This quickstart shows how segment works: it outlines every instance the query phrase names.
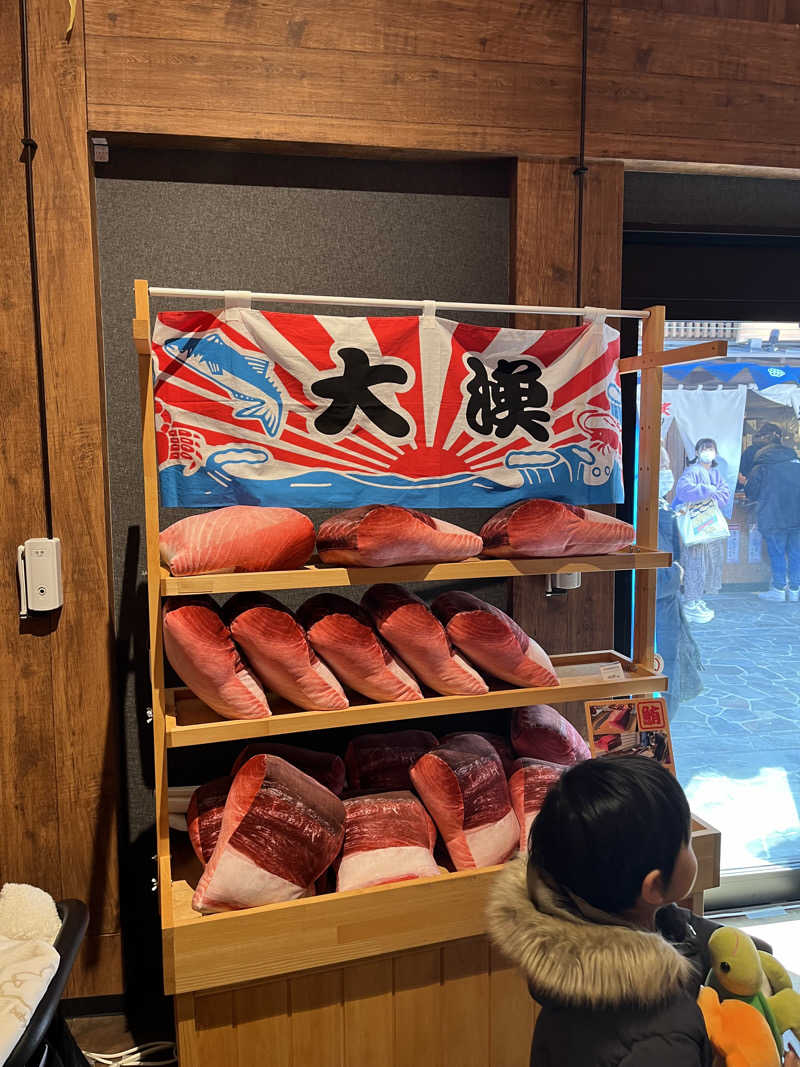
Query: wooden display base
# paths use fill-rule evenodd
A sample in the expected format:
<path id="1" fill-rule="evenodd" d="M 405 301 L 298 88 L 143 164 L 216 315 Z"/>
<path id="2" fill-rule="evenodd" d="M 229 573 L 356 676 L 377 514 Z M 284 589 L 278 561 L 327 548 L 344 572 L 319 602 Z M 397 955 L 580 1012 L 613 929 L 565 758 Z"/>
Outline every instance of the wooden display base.
<path id="1" fill-rule="evenodd" d="M 190 910 L 190 888 L 185 881 L 173 882 L 173 926 L 164 932 L 165 967 L 174 991 L 181 1067 L 258 1063 L 266 1054 L 269 1067 L 337 1064 L 341 1067 L 402 1063 L 495 1065 L 499 1067 L 527 1066 L 535 1010 L 522 975 L 488 944 L 485 934 L 484 903 L 498 868 L 444 875 L 440 878 L 327 896 L 203 918 Z M 691 904 L 702 912 L 702 892 L 719 884 L 720 833 L 694 816 L 692 839 L 698 862 L 698 877 Z"/>

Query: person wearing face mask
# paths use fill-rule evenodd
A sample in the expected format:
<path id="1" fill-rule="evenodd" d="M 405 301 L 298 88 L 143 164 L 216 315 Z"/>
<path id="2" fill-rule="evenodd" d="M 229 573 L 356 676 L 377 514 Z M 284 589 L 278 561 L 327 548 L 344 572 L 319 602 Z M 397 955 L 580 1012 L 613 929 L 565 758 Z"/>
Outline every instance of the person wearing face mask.
<path id="1" fill-rule="evenodd" d="M 673 557 L 672 566 L 657 571 L 656 612 L 656 648 L 664 663 L 664 672 L 669 680 L 669 688 L 665 695 L 670 722 L 674 720 L 681 702 L 695 699 L 704 689 L 700 674 L 702 667 L 700 652 L 686 619 L 680 593 L 684 575 L 680 560 L 683 550 L 678 533 L 676 515 L 666 498 L 674 487 L 674 480 L 667 451 L 662 445 L 660 463 L 659 482 L 658 543 L 659 550 L 670 552 Z"/>
<path id="2" fill-rule="evenodd" d="M 716 594 L 721 590 L 725 540 L 720 538 L 710 542 L 682 547 L 682 560 L 685 571 L 684 589 L 685 595 L 685 615 L 691 622 L 706 623 L 714 618 L 714 611 L 706 605 L 703 596 Z M 724 510 L 730 502 L 731 494 L 728 486 L 722 477 L 717 461 L 717 444 L 712 438 L 701 438 L 695 444 L 695 457 L 681 475 L 675 488 L 673 507 L 677 509 L 685 505 L 713 500 Z"/>

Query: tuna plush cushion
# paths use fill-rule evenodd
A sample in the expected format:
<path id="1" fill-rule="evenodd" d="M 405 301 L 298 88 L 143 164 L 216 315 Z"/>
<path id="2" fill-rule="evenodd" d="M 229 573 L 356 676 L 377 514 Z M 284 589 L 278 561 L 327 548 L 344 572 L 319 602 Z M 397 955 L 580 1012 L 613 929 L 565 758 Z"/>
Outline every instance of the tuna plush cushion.
<path id="1" fill-rule="evenodd" d="M 632 526 L 613 517 L 584 508 L 546 499 L 530 499 L 512 504 L 502 510 L 485 523 L 481 531 L 484 544 L 484 554 L 502 558 L 527 557 L 549 557 L 603 554 L 616 552 L 632 544 L 635 539 L 635 531 Z"/>
<path id="2" fill-rule="evenodd" d="M 565 765 L 577 763 L 590 757 L 589 747 L 572 724 L 553 707 L 546 705 L 532 705 L 516 709 L 512 715 L 511 737 L 512 745 L 519 756 L 538 759 Z"/>
<path id="3" fill-rule="evenodd" d="M 346 815 L 343 854 L 338 871 L 336 888 L 340 891 L 369 887 L 390 882 L 437 876 L 440 872 L 433 855 L 437 834 L 433 823 L 419 800 L 406 790 L 352 798 L 344 801 Z"/>
<path id="4" fill-rule="evenodd" d="M 326 563 L 350 566 L 380 567 L 409 563 L 428 563 L 463 560 L 482 552 L 482 540 L 478 535 L 419 511 L 392 505 L 374 505 L 344 511 L 324 521 L 317 534 L 317 544 L 320 558 Z"/>

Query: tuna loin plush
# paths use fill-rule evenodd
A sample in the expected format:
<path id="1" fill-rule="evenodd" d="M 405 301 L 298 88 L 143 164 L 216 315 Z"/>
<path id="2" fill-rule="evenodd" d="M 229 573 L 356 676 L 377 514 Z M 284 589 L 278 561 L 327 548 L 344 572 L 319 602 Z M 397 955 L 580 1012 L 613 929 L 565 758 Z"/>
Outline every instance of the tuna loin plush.
<path id="1" fill-rule="evenodd" d="M 438 745 L 436 737 L 431 733 L 420 729 L 360 735 L 352 739 L 348 745 L 345 756 L 348 780 L 353 790 L 364 792 L 406 790 L 411 787 L 410 768 L 426 753 Z"/>
<path id="2" fill-rule="evenodd" d="M 520 826 L 519 849 L 526 849 L 531 827 L 541 808 L 548 791 L 565 770 L 565 766 L 537 759 L 521 758 L 515 764 L 509 782 L 509 787 L 511 802 Z"/>
<path id="3" fill-rule="evenodd" d="M 338 854 L 344 835 L 344 810 L 341 800 L 319 783 L 278 757 L 263 754 L 252 757 L 237 773 L 228 795 L 217 844 L 194 893 L 192 907 L 203 913 L 222 912 L 296 899 L 307 894 Z"/>
<path id="4" fill-rule="evenodd" d="M 468 593 L 457 591 L 442 594 L 433 601 L 433 610 L 443 623 L 453 644 L 481 669 L 513 685 L 532 687 L 557 686 L 559 681 L 547 653 L 504 612 Z"/>
<path id="5" fill-rule="evenodd" d="M 486 555 L 504 558 L 525 557 L 553 557 L 579 555 L 606 554 L 616 552 L 632 544 L 635 538 L 635 531 L 632 526 L 613 517 L 581 507 L 545 499 L 530 499 L 509 505 L 486 522 L 481 531 Z"/>
<path id="6" fill-rule="evenodd" d="M 362 598 L 361 604 L 371 617 L 379 633 L 413 671 L 419 680 L 439 694 L 448 695 L 486 694 L 488 687 L 477 671 L 455 652 L 441 623 L 422 600 L 397 585 L 379 584 L 371 587 Z"/>
<path id="7" fill-rule="evenodd" d="M 413 784 L 436 823 L 456 868 L 460 870 L 503 863 L 517 848 L 519 840 L 519 824 L 511 806 L 508 787 L 500 759 L 492 745 L 477 734 L 461 734 L 423 756 L 410 771 Z"/>
<path id="8" fill-rule="evenodd" d="M 183 682 L 197 697 L 221 716 L 228 719 L 255 719 L 270 716 L 270 708 L 262 686 L 242 660 L 217 606 L 211 597 L 183 597 L 170 599 L 164 605 L 163 624 L 164 646 L 168 660 Z"/>
<path id="9" fill-rule="evenodd" d="M 276 742 L 259 742 L 245 746 L 233 766 L 231 773 L 234 777 L 244 764 L 255 755 L 266 754 L 279 757 L 314 779 L 338 796 L 344 792 L 346 781 L 345 764 L 341 757 L 332 753 L 316 751 L 293 745 Z"/>
<path id="10" fill-rule="evenodd" d="M 421 803 L 408 791 L 398 791 L 353 798 L 344 801 L 346 815 L 343 854 L 337 875 L 337 890 L 342 891 L 373 886 L 385 883 L 436 876 L 440 873 L 432 852 L 436 842 L 436 829 Z"/>
<path id="11" fill-rule="evenodd" d="M 187 811 L 186 820 L 190 839 L 194 852 L 205 866 L 213 853 L 219 835 L 225 805 L 233 778 L 229 775 L 214 780 L 197 788 L 192 795 Z"/>
<path id="12" fill-rule="evenodd" d="M 339 682 L 330 670 L 318 657 L 311 646 L 304 630 L 292 613 L 275 599 L 264 594 L 242 594 L 227 602 L 225 609 L 233 638 L 245 654 L 250 665 L 265 686 L 304 710 L 340 710 L 348 707 L 349 703 Z"/>
<path id="13" fill-rule="evenodd" d="M 330 666 L 343 683 L 375 701 L 384 702 L 396 701 L 405 702 L 422 699 L 422 692 L 416 680 L 403 664 L 391 653 L 372 627 L 369 617 L 359 606 L 337 594 L 318 594 L 304 603 L 299 610 L 298 618 L 315 650 Z"/>
<path id="14" fill-rule="evenodd" d="M 565 765 L 570 765 L 590 758 L 589 747 L 574 726 L 553 707 L 546 705 L 532 705 L 516 709 L 512 715 L 511 734 L 512 744 L 518 755 Z"/>
<path id="15" fill-rule="evenodd" d="M 379 567 L 410 563 L 428 563 L 465 560 L 482 552 L 482 541 L 479 536 L 450 523 L 432 517 L 422 512 L 393 505 L 374 505 L 344 511 L 324 521 L 317 534 L 317 544 L 320 557 L 325 563 L 353 566 Z"/>
<path id="16" fill-rule="evenodd" d="M 483 731 L 471 731 L 489 742 L 495 750 L 500 758 L 506 778 L 510 776 L 517 758 L 508 740 L 501 735 Z M 441 743 L 446 746 L 454 738 L 462 736 L 462 732 L 455 732 L 444 736 Z"/>
<path id="17" fill-rule="evenodd" d="M 161 557 L 173 575 L 188 575 L 227 572 L 252 572 L 303 567 L 313 553 L 315 540 L 313 524 L 308 517 L 292 509 L 237 505 L 187 517 L 171 525 L 160 534 L 159 542 Z"/>

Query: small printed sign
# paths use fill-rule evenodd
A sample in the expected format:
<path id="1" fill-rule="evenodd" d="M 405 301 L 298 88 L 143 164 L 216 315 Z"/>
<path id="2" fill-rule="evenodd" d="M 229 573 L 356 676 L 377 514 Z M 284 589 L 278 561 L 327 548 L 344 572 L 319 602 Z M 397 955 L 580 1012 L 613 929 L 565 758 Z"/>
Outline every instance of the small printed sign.
<path id="1" fill-rule="evenodd" d="M 624 680 L 624 675 L 621 663 L 618 660 L 611 663 L 605 663 L 600 666 L 600 677 L 605 680 L 615 681 L 618 680 Z"/>
<path id="2" fill-rule="evenodd" d="M 757 527 L 753 526 L 749 531 L 748 556 L 748 563 L 754 564 L 762 562 L 762 537 Z"/>
<path id="3" fill-rule="evenodd" d="M 741 532 L 738 526 L 730 525 L 730 535 L 727 541 L 727 554 L 726 559 L 728 563 L 734 564 L 738 564 L 740 559 L 741 539 Z"/>
<path id="4" fill-rule="evenodd" d="M 638 755 L 654 759 L 667 768 L 671 773 L 675 773 L 674 758 L 665 699 L 648 697 L 623 700 L 594 701 L 585 703 L 588 739 L 593 757 L 615 758 L 632 755 Z"/>

